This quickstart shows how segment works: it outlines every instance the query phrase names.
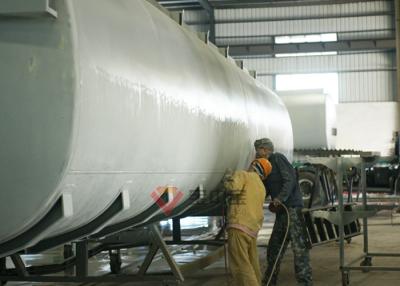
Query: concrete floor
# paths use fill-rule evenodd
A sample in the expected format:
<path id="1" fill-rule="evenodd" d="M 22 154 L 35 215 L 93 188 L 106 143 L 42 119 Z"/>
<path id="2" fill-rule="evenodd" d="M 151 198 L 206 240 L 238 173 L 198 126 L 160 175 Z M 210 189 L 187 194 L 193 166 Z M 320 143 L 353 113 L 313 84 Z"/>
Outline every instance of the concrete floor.
<path id="1" fill-rule="evenodd" d="M 326 245 L 314 247 L 311 251 L 311 256 L 313 272 L 314 285 L 334 286 L 341 285 L 341 276 L 339 270 L 339 247 L 338 243 L 331 243 Z M 390 213 L 384 212 L 377 217 L 370 220 L 369 237 L 370 251 L 390 253 L 396 252 L 400 253 L 400 226 L 393 226 L 389 225 L 381 226 L 375 224 L 390 223 Z M 360 285 L 366 286 L 373 285 L 391 286 L 400 285 L 400 272 L 376 272 L 364 273 L 355 271 L 350 273 L 350 283 L 355 286 Z M 281 271 L 279 284 L 289 286 L 296 285 L 293 268 L 293 255 L 289 249 L 284 259 Z M 352 240 L 350 244 L 346 243 L 345 250 L 346 261 L 350 261 L 363 254 L 363 236 L 358 236 Z M 398 258 L 377 258 L 372 261 L 374 266 L 395 266 L 400 267 L 400 257 Z M 400 222 L 396 218 L 395 223 Z"/>
<path id="2" fill-rule="evenodd" d="M 377 252 L 400 253 L 400 217 L 395 217 L 393 221 L 396 225 L 391 225 L 391 212 L 386 211 L 382 211 L 375 217 L 369 220 L 370 246 L 370 251 Z M 311 255 L 314 281 L 316 286 L 332 286 L 341 285 L 341 276 L 339 270 L 339 247 L 337 243 L 332 243 L 316 247 L 311 250 Z M 224 259 L 220 259 L 218 262 L 207 268 L 187 276 L 183 286 L 218 286 L 229 285 L 225 274 Z M 394 286 L 400 285 L 400 272 L 373 272 L 367 273 L 355 272 L 351 272 L 350 277 L 350 285 L 355 286 L 360 285 L 367 286 L 371 285 Z M 283 260 L 279 277 L 279 285 L 292 286 L 296 285 L 293 269 L 293 256 L 291 250 L 289 249 Z M 362 254 L 363 240 L 363 236 L 354 238 L 350 244 L 345 244 L 346 262 Z M 100 255 L 90 262 L 91 269 L 99 274 L 108 272 L 108 261 L 105 255 Z M 398 258 L 376 258 L 372 261 L 374 266 L 396 266 L 400 267 L 400 257 Z M 273 217 L 269 215 L 264 229 L 261 235 L 260 244 L 264 246 L 270 230 Z M 125 270 L 127 273 L 136 272 L 138 262 L 127 256 L 124 259 L 124 265 L 130 264 Z M 193 259 L 193 253 L 186 251 L 176 257 L 178 261 L 183 261 Z M 164 259 L 159 259 L 152 268 L 154 270 L 160 270 L 167 269 Z M 265 260 L 265 246 L 260 247 L 260 260 L 263 267 Z M 158 283 L 128 283 L 124 286 L 133 285 L 162 285 Z M 11 283 L 8 285 L 33 285 L 30 283 Z M 200 257 L 204 252 L 200 250 L 195 253 Z M 47 283 L 42 285 L 61 285 Z M 83 284 L 86 285 L 97 285 L 95 284 Z M 100 284 L 103 285 L 113 285 L 111 284 Z"/>
<path id="3" fill-rule="evenodd" d="M 315 247 L 311 251 L 314 285 L 319 286 L 333 286 L 342 285 L 339 269 L 339 247 L 338 243 L 332 243 Z M 400 218 L 396 217 L 392 222 L 398 225 L 391 225 L 390 212 L 384 210 L 376 217 L 369 220 L 369 238 L 370 250 L 374 252 L 400 253 Z M 355 286 L 360 285 L 367 286 L 374 285 L 391 286 L 400 285 L 400 272 L 373 272 L 365 273 L 353 271 L 350 275 L 350 285 Z M 216 286 L 229 285 L 224 277 L 224 264 L 222 261 L 214 265 L 191 276 L 184 284 L 189 286 Z M 297 285 L 294 277 L 293 262 L 293 255 L 290 248 L 284 258 L 282 263 L 281 272 L 279 276 L 279 285 L 292 286 Z M 363 236 L 353 238 L 350 244 L 346 244 L 345 249 L 346 261 L 349 261 L 361 255 L 363 247 Z M 398 258 L 375 258 L 372 262 L 374 266 L 390 266 L 400 267 L 400 257 Z M 260 261 L 263 265 L 265 261 L 265 249 L 263 246 L 260 250 Z"/>

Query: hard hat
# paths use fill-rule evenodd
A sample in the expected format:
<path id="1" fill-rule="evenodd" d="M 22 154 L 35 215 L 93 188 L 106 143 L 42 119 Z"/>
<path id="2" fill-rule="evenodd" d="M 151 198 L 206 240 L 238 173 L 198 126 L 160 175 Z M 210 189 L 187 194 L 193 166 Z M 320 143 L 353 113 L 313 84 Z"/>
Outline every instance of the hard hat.
<path id="1" fill-rule="evenodd" d="M 270 174 L 272 170 L 272 166 L 268 159 L 262 158 L 256 158 L 251 164 L 252 168 L 255 170 L 258 175 L 264 179 Z"/>

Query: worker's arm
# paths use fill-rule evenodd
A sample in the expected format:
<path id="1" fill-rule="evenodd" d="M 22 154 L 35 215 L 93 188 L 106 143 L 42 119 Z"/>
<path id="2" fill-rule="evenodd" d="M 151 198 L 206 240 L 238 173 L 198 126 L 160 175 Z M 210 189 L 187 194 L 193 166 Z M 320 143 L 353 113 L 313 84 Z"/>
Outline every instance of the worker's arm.
<path id="1" fill-rule="evenodd" d="M 224 186 L 228 193 L 235 195 L 237 195 L 241 193 L 244 187 L 245 181 L 245 173 L 242 171 L 238 171 L 233 174 L 233 175 L 229 177 L 224 180 Z"/>
<path id="2" fill-rule="evenodd" d="M 296 185 L 296 176 L 293 168 L 283 155 L 276 158 L 276 162 L 278 166 L 279 170 L 282 180 L 282 187 L 279 194 L 276 199 L 277 199 L 281 202 L 286 202 L 293 191 Z"/>

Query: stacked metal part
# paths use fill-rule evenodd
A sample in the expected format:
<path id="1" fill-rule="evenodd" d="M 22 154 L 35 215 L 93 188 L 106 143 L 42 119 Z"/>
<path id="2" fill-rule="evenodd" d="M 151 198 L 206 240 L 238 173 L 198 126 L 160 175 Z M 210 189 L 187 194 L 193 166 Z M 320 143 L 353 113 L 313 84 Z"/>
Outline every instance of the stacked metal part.
<path id="1" fill-rule="evenodd" d="M 213 48 L 146 1 L 115 0 L 57 0 L 52 2 L 58 18 L 22 13 L 22 17 L 0 17 L 0 84 L 2 88 L 0 99 L 0 182 L 0 257 L 35 245 L 39 250 L 98 233 L 104 235 L 129 227 L 147 222 L 163 213 L 155 203 L 156 192 L 168 186 L 183 197 L 174 202 L 176 207 L 184 203 L 194 189 L 215 190 L 226 168 L 245 168 L 253 154 L 252 141 L 257 138 L 267 136 L 274 140 L 279 150 L 290 157 L 292 148 L 292 130 L 288 113 L 281 100 Z M 12 10 L 2 12 L 0 7 L 0 14 L 13 14 Z"/>

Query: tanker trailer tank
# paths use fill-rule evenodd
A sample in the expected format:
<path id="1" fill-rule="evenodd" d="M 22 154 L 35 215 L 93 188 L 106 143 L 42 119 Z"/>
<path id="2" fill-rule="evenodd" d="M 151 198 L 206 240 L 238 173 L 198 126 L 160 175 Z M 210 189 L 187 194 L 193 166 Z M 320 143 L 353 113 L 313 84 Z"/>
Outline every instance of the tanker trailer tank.
<path id="1" fill-rule="evenodd" d="M 259 84 L 229 60 L 147 1 L 115 0 L 54 0 L 52 5 L 57 17 L 40 14 L 31 16 L 26 10 L 21 17 L 7 17 L 6 13 L 15 13 L 0 6 L 0 83 L 2 90 L 0 98 L 0 178 L 1 182 L 0 203 L 0 257 L 43 243 L 49 247 L 106 230 L 110 232 L 126 227 L 128 223 L 144 223 L 161 212 L 155 207 L 154 192 L 166 186 L 171 186 L 183 196 L 177 205 L 190 197 L 190 191 L 201 186 L 210 192 L 215 189 L 226 168 L 244 168 L 254 154 L 252 144 L 256 138 L 267 136 L 276 141 L 277 149 L 290 157 L 293 148 L 291 123 L 285 106 L 277 96 Z"/>

